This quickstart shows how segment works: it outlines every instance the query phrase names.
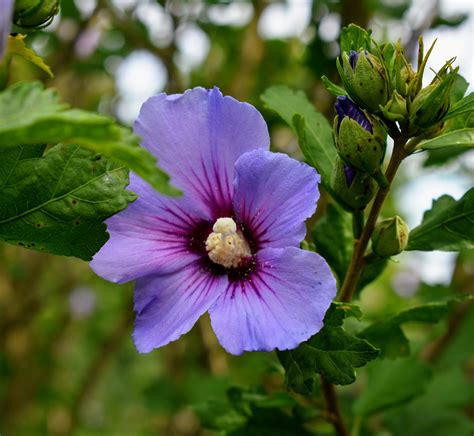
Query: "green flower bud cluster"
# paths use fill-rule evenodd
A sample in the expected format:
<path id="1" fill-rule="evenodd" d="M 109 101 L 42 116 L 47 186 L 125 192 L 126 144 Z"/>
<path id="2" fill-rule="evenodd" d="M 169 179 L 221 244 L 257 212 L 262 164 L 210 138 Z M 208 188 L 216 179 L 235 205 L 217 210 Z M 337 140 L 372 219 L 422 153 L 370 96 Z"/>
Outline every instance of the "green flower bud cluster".
<path id="1" fill-rule="evenodd" d="M 13 22 L 17 25 L 24 28 L 41 28 L 50 24 L 54 17 L 59 11 L 59 0 L 16 0 L 13 19 Z"/>
<path id="2" fill-rule="evenodd" d="M 433 49 L 433 45 L 426 55 L 423 54 L 423 43 L 421 39 L 418 63 L 419 67 L 416 73 L 404 55 L 403 50 L 400 44 L 385 44 L 380 47 L 370 39 L 364 48 L 342 53 L 337 62 L 338 70 L 345 88 L 349 96 L 359 107 L 380 118 L 385 124 L 398 123 L 400 128 L 412 136 L 427 132 L 434 128 L 433 132 L 438 133 L 440 124 L 449 109 L 449 98 L 453 84 L 457 74 L 457 69 L 452 68 L 453 59 L 449 60 L 437 73 L 432 82 L 426 87 L 422 89 L 422 79 L 429 55 Z"/>
<path id="3" fill-rule="evenodd" d="M 372 249 L 375 254 L 381 257 L 390 257 L 399 254 L 406 248 L 408 241 L 409 230 L 407 225 L 398 215 L 384 220 L 378 223 L 375 228 L 371 238 L 372 242 Z"/>

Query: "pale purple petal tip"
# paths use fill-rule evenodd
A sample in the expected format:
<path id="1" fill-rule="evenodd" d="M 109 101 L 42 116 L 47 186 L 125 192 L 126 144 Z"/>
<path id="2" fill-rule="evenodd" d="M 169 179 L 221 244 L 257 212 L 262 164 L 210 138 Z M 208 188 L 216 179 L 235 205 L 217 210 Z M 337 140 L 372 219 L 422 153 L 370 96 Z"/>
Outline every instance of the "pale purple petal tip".
<path id="1" fill-rule="evenodd" d="M 14 0 L 0 0 L 0 60 L 2 59 L 5 51 L 8 36 L 10 32 L 14 4 Z"/>
<path id="2" fill-rule="evenodd" d="M 352 50 L 351 49 L 349 57 L 349 61 L 351 68 L 355 71 L 356 66 L 359 55 L 359 52 Z"/>
<path id="3" fill-rule="evenodd" d="M 338 129 L 344 117 L 348 117 L 354 120 L 362 127 L 366 130 L 372 133 L 372 125 L 360 108 L 346 96 L 338 96 L 335 104 L 335 108 L 338 116 Z"/>
<path id="4" fill-rule="evenodd" d="M 356 175 L 356 170 L 348 164 L 344 163 L 343 169 L 344 169 L 345 176 L 347 184 L 347 185 L 349 188 L 352 184 Z"/>

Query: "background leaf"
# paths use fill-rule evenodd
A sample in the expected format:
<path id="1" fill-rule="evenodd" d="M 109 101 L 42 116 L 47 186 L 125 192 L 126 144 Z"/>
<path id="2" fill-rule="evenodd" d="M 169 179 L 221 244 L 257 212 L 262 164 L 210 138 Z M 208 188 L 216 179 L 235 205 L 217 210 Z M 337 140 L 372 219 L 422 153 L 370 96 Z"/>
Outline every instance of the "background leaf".
<path id="1" fill-rule="evenodd" d="M 99 155 L 75 145 L 59 145 L 52 148 L 42 156 L 44 146 L 12 147 L 0 151 L 0 240 L 24 246 L 36 250 L 60 255 L 73 256 L 90 261 L 92 257 L 109 238 L 103 220 L 125 208 L 136 196 L 124 188 L 128 185 L 128 171 Z"/>
<path id="2" fill-rule="evenodd" d="M 474 93 L 470 93 L 470 94 L 460 100 L 451 107 L 444 119 L 447 120 L 458 116 L 462 114 L 468 113 L 474 111 Z"/>
<path id="3" fill-rule="evenodd" d="M 450 301 L 436 302 L 418 306 L 408 309 L 381 321 L 373 323 L 368 327 L 360 332 L 357 336 L 367 340 L 373 345 L 380 348 L 380 357 L 395 358 L 410 355 L 410 347 L 409 342 L 402 329 L 401 325 L 408 322 L 436 323 L 449 313 L 451 306 L 455 300 Z"/>
<path id="4" fill-rule="evenodd" d="M 356 378 L 354 369 L 363 366 L 378 356 L 379 351 L 366 341 L 355 337 L 345 332 L 342 325 L 346 316 L 360 317 L 361 313 L 357 306 L 344 303 L 333 303 L 327 313 L 324 320 L 324 327 L 318 333 L 295 349 L 286 351 L 278 351 L 277 355 L 285 369 L 285 380 L 288 388 L 302 394 L 308 394 L 312 392 L 318 374 L 322 374 L 329 381 L 334 384 L 346 385 L 354 382 Z"/>
<path id="5" fill-rule="evenodd" d="M 446 133 L 430 140 L 424 141 L 419 144 L 419 148 L 426 150 L 432 149 L 436 149 L 454 146 L 474 147 L 474 128 L 466 128 Z"/>
<path id="6" fill-rule="evenodd" d="M 322 182 L 327 189 L 329 188 L 330 176 L 335 163 L 336 151 L 333 139 L 332 129 L 326 118 L 320 113 L 315 108 L 308 100 L 304 93 L 300 91 L 294 91 L 285 86 L 274 86 L 266 90 L 261 97 L 266 107 L 276 112 L 295 132 L 298 136 L 301 148 L 308 163 L 317 169 L 322 178 Z"/>
<path id="7" fill-rule="evenodd" d="M 429 366 L 426 364 L 414 359 L 404 359 L 395 361 L 380 360 L 373 364 L 366 387 L 361 393 L 355 402 L 353 409 L 355 414 L 361 416 L 368 416 L 372 414 L 398 405 L 409 401 L 425 392 L 426 388 L 432 377 L 432 372 Z"/>
<path id="8" fill-rule="evenodd" d="M 467 435 L 474 431 L 474 424 L 464 411 L 468 409 L 469 405 L 474 399 L 471 385 L 459 366 L 446 368 L 438 373 L 428 385 L 425 393 L 407 404 L 402 405 L 389 411 L 384 418 L 394 436 L 414 435 L 425 436 Z M 420 413 L 420 410 L 429 410 L 429 413 Z"/>
<path id="9" fill-rule="evenodd" d="M 116 161 L 123 166 L 129 168 L 151 184 L 157 190 L 169 195 L 176 195 L 180 192 L 168 184 L 169 177 L 156 166 L 156 158 L 145 149 L 139 146 L 139 140 L 128 129 L 118 126 L 113 119 L 95 113 L 74 109 L 67 109 L 67 105 L 61 104 L 57 95 L 53 90 L 45 90 L 40 82 L 17 83 L 0 94 L 0 149 L 21 145 L 69 143 L 86 147 Z"/>
<path id="10" fill-rule="evenodd" d="M 347 213 L 340 207 L 332 203 L 327 206 L 326 214 L 316 222 L 312 232 L 312 237 L 315 244 L 317 252 L 321 254 L 335 272 L 340 282 L 342 282 L 348 267 L 351 257 L 353 249 L 352 221 L 351 214 Z"/>
<path id="11" fill-rule="evenodd" d="M 460 200 L 456 200 L 446 194 L 434 201 L 431 210 L 425 212 L 422 223 L 410 232 L 407 250 L 413 250 L 428 251 L 432 250 L 451 251 L 456 251 L 466 248 L 474 248 L 474 188 L 471 188 Z"/>

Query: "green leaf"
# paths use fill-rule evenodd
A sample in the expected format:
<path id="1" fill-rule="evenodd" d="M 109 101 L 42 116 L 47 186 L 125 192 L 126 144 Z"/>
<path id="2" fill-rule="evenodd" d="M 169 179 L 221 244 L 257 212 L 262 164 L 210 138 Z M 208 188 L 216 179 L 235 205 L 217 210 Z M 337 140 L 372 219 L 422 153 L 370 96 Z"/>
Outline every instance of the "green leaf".
<path id="1" fill-rule="evenodd" d="M 316 222 L 312 232 L 312 237 L 315 244 L 317 252 L 321 254 L 335 272 L 340 282 L 342 282 L 346 273 L 351 257 L 353 249 L 353 244 L 352 221 L 351 215 L 335 204 L 329 204 L 324 216 Z"/>
<path id="2" fill-rule="evenodd" d="M 371 283 L 381 275 L 385 269 L 388 263 L 389 259 L 387 258 L 382 258 L 374 255 L 369 257 L 366 261 L 366 264 L 364 268 L 360 279 L 357 285 L 357 293 L 360 293 L 365 287 Z"/>
<path id="3" fill-rule="evenodd" d="M 348 93 L 342 88 L 330 81 L 326 76 L 322 76 L 321 78 L 327 90 L 335 96 L 348 96 Z"/>
<path id="4" fill-rule="evenodd" d="M 470 147 L 451 145 L 453 146 L 443 148 L 426 150 L 427 159 L 422 163 L 425 167 L 442 165 L 451 160 L 458 157 L 462 154 L 471 151 Z M 469 128 L 474 128 L 474 111 L 470 111 L 462 114 L 446 121 L 443 133 L 444 134 Z M 454 104 L 462 98 L 468 86 L 467 82 L 463 77 L 458 75 L 455 82 L 450 96 L 451 104 Z"/>
<path id="5" fill-rule="evenodd" d="M 424 393 L 432 377 L 432 371 L 428 365 L 414 359 L 402 359 L 395 361 L 377 361 L 371 371 L 368 382 L 365 388 L 358 397 L 354 404 L 353 410 L 355 415 L 365 417 L 377 412 L 405 403 Z"/>
<path id="6" fill-rule="evenodd" d="M 329 185 L 331 173 L 335 163 L 336 153 L 331 126 L 325 117 L 315 109 L 313 105 L 309 102 L 304 93 L 300 91 L 295 92 L 284 86 L 274 86 L 266 90 L 261 97 L 266 107 L 276 112 L 295 132 L 298 136 L 301 148 L 306 159 L 309 164 L 316 168 L 321 175 L 324 186 L 330 190 Z"/>
<path id="7" fill-rule="evenodd" d="M 416 435 L 422 436 L 468 435 L 474 433 L 474 423 L 470 420 L 465 412 L 472 401 L 472 388 L 467 378 L 459 366 L 452 366 L 443 371 L 439 371 L 426 388 L 426 392 L 408 404 L 403 404 L 385 414 L 384 420 L 387 424 L 389 429 L 394 436 Z M 424 410 L 430 413 L 419 413 Z"/>
<path id="8" fill-rule="evenodd" d="M 456 117 L 462 114 L 468 113 L 474 111 L 474 93 L 470 93 L 470 94 L 460 100 L 452 106 L 444 118 L 446 120 Z"/>
<path id="9" fill-rule="evenodd" d="M 365 49 L 370 51 L 371 47 L 371 39 L 370 32 L 354 24 L 350 24 L 349 26 L 343 28 L 341 32 L 340 42 L 341 52 L 346 52 L 348 53 L 352 50 L 357 51 L 361 49 Z"/>
<path id="10" fill-rule="evenodd" d="M 365 339 L 373 345 L 380 349 L 380 356 L 383 358 L 395 358 L 403 356 L 408 356 L 410 353 L 410 345 L 401 327 L 403 323 L 412 322 L 436 323 L 441 319 L 448 314 L 455 299 L 447 301 L 430 303 L 411 308 L 378 322 L 372 324 L 356 335 L 361 338 Z"/>
<path id="11" fill-rule="evenodd" d="M 127 170 L 86 149 L 73 145 L 59 145 L 52 148 L 43 155 L 44 146 L 10 147 L 0 151 L 0 240 L 40 251 L 69 256 L 75 256 L 89 261 L 108 239 L 104 220 L 123 209 L 137 197 L 124 189 L 128 184 L 128 175 Z"/>
<path id="12" fill-rule="evenodd" d="M 152 185 L 157 190 L 169 195 L 176 195 L 180 192 L 168 184 L 169 177 L 156 166 L 156 158 L 145 149 L 139 146 L 139 140 L 128 129 L 118 126 L 112 118 L 81 110 L 73 109 L 68 109 L 67 105 L 60 103 L 56 92 L 52 90 L 45 90 L 40 82 L 26 82 L 15 84 L 0 94 L 0 149 L 22 145 L 69 143 L 86 147 L 107 157 L 132 170 Z"/>
<path id="13" fill-rule="evenodd" d="M 17 34 L 15 36 L 9 35 L 8 39 L 7 50 L 7 56 L 18 55 L 41 69 L 47 73 L 50 77 L 54 77 L 54 76 L 49 66 L 45 63 L 43 59 L 39 56 L 31 49 L 26 46 L 24 40 L 27 35 Z"/>
<path id="14" fill-rule="evenodd" d="M 474 248 L 474 188 L 471 188 L 460 200 L 456 200 L 446 194 L 434 201 L 431 210 L 425 212 L 422 223 L 410 232 L 407 250 L 413 250 L 428 251 L 432 250 L 449 251 L 456 251 L 466 248 Z"/>
<path id="15" fill-rule="evenodd" d="M 419 144 L 417 148 L 427 150 L 432 149 L 436 149 L 454 146 L 474 147 L 474 128 L 467 128 L 449 132 L 429 140 L 424 141 Z"/>
<path id="16" fill-rule="evenodd" d="M 348 316 L 360 317 L 361 313 L 357 306 L 345 303 L 333 303 L 327 313 L 324 320 L 324 327 L 314 336 L 294 350 L 282 351 L 277 352 L 278 357 L 285 369 L 285 381 L 289 389 L 302 394 L 308 394 L 312 392 L 318 374 L 325 376 L 330 383 L 346 385 L 354 382 L 356 378 L 354 369 L 363 366 L 378 356 L 379 351 L 366 341 L 355 337 L 345 332 L 342 326 L 344 319 Z"/>
<path id="17" fill-rule="evenodd" d="M 222 401 L 210 400 L 207 402 L 202 404 L 194 405 L 193 408 L 200 420 L 203 427 L 210 429 L 225 431 L 227 432 L 235 430 L 245 425 L 248 421 L 248 417 L 233 408 L 234 407 L 228 403 Z"/>
<path id="18" fill-rule="evenodd" d="M 271 435 L 275 434 L 289 436 L 296 434 L 306 435 L 310 434 L 302 426 L 301 421 L 279 409 L 283 407 L 291 407 L 296 405 L 295 400 L 285 392 L 278 392 L 268 396 L 262 388 L 245 389 L 234 387 L 227 391 L 227 401 L 217 401 L 213 400 L 193 407 L 203 426 L 214 430 L 225 431 L 227 435 L 239 436 L 237 435 L 254 436 Z"/>

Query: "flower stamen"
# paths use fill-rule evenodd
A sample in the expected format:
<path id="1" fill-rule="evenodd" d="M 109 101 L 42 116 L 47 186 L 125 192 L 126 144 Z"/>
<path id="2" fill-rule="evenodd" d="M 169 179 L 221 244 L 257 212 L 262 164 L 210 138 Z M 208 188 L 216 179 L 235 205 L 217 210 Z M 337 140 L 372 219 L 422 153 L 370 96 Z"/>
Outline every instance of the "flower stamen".
<path id="1" fill-rule="evenodd" d="M 241 261 L 252 254 L 248 244 L 244 238 L 242 232 L 238 230 L 235 222 L 232 218 L 226 217 L 217 219 L 213 226 L 213 232 L 210 233 L 206 241 L 206 249 L 210 258 L 213 262 L 228 268 L 234 268 L 238 267 Z"/>

